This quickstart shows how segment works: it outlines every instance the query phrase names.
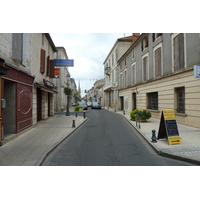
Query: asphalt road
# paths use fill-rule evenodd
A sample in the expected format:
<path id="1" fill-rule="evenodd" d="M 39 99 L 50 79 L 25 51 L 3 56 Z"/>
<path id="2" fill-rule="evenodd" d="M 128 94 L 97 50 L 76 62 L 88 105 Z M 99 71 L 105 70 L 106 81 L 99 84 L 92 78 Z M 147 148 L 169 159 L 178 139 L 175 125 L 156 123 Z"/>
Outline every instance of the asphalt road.
<path id="1" fill-rule="evenodd" d="M 111 112 L 103 109 L 99 110 L 95 110 L 89 109 L 86 115 L 90 119 L 79 128 L 71 135 L 65 140 L 47 157 L 43 163 L 43 166 L 190 166 L 191 164 L 180 161 L 167 158 L 158 155 L 146 141 L 140 135 L 127 121 L 124 117 L 116 113 Z"/>

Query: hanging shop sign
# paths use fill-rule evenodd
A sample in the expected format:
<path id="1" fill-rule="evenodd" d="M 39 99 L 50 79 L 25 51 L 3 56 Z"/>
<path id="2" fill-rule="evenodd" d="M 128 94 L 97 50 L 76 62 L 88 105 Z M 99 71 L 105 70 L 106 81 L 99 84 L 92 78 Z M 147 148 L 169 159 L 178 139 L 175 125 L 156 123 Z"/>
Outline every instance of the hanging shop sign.
<path id="1" fill-rule="evenodd" d="M 60 76 L 60 68 L 54 68 L 54 75 L 56 76 Z"/>
<path id="2" fill-rule="evenodd" d="M 74 65 L 74 60 L 72 59 L 54 59 L 54 66 L 60 66 L 69 67 L 73 67 Z"/>
<path id="3" fill-rule="evenodd" d="M 179 144 L 181 143 L 178 129 L 176 121 L 175 116 L 174 110 L 163 110 L 161 116 L 160 124 L 158 134 L 158 139 L 164 138 L 168 138 L 168 141 L 170 145 L 175 144 Z"/>
<path id="4" fill-rule="evenodd" d="M 54 88 L 54 84 L 50 82 L 47 80 L 43 79 L 43 82 L 46 87 L 52 89 Z"/>

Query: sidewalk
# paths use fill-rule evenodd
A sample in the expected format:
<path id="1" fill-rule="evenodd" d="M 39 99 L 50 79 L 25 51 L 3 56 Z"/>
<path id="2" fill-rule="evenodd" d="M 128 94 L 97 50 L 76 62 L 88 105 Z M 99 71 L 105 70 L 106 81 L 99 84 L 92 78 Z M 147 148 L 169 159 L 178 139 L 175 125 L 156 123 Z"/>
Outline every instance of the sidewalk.
<path id="1" fill-rule="evenodd" d="M 46 156 L 50 152 L 75 130 L 82 124 L 87 120 L 87 111 L 86 114 L 86 118 L 83 117 L 83 113 L 79 113 L 77 117 L 73 115 L 68 116 L 62 115 L 56 115 L 40 122 L 29 130 L 12 140 L 0 147 L 0 166 L 39 166 L 42 162 Z M 157 140 L 157 143 L 152 143 L 152 129 L 156 130 L 156 136 L 157 136 L 159 127 L 160 119 L 150 118 L 146 123 L 140 123 L 140 130 L 136 125 L 136 121 L 130 121 L 130 117 L 129 113 L 125 113 L 125 114 L 121 111 L 117 110 L 116 113 L 123 115 L 130 123 L 149 143 L 156 150 L 158 154 L 169 157 L 174 158 L 192 163 L 200 166 L 200 129 L 182 125 L 178 124 L 178 128 L 182 143 L 180 144 L 169 145 L 167 140 L 163 139 Z M 75 128 L 72 127 L 73 120 L 75 120 Z M 115 112 L 113 108 L 108 110 L 112 112 Z"/>
<path id="2" fill-rule="evenodd" d="M 51 151 L 58 145 L 75 130 L 82 124 L 87 120 L 87 113 L 85 118 L 83 117 L 83 113 L 79 113 L 77 117 L 73 115 L 68 116 L 62 115 L 57 115 L 50 117 L 46 120 L 43 120 L 39 122 L 29 130 L 12 140 L 5 144 L 0 147 L 0 166 L 37 166 L 41 164 L 47 154 Z M 72 127 L 73 120 L 75 120 L 75 128 Z"/>
<path id="3" fill-rule="evenodd" d="M 126 112 L 125 111 L 125 116 L 123 112 L 118 110 L 117 109 L 116 113 L 123 115 L 130 123 L 152 146 L 157 152 L 158 154 L 169 157 L 178 159 L 180 160 L 189 162 L 195 164 L 200 165 L 200 129 L 187 126 L 179 124 L 177 124 L 179 133 L 181 140 L 181 144 L 179 144 L 169 145 L 167 139 L 163 139 L 157 140 L 157 143 L 152 143 L 152 138 L 151 140 L 152 134 L 152 129 L 156 130 L 156 138 L 157 136 L 160 123 L 160 119 L 151 118 L 146 122 L 140 123 L 140 130 L 138 126 L 136 126 L 136 122 L 130 120 L 130 113 Z M 115 110 L 110 108 L 109 111 L 114 112 L 115 112 Z"/>

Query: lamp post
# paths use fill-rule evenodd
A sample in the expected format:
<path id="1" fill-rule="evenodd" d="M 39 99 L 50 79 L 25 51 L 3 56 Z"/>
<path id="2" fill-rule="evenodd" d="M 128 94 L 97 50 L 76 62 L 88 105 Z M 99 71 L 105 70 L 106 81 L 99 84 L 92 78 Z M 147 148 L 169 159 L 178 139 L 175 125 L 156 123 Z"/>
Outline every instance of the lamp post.
<path id="1" fill-rule="evenodd" d="M 64 90 L 64 92 L 67 96 L 67 101 L 66 112 L 66 116 L 70 116 L 69 107 L 70 96 L 72 93 L 72 89 L 68 87 L 65 87 Z"/>

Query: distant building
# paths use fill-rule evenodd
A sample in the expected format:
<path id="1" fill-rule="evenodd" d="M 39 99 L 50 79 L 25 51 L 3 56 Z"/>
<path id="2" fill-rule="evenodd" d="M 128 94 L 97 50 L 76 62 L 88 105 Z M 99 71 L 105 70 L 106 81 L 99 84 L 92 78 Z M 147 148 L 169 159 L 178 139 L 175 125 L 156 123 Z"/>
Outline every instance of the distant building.
<path id="1" fill-rule="evenodd" d="M 121 38 L 117 39 L 117 40 L 107 56 L 103 64 L 104 64 L 104 79 L 105 81 L 103 91 L 104 89 L 104 93 L 103 106 L 107 107 L 118 108 L 118 80 L 119 72 L 117 67 L 117 63 L 120 58 L 127 50 L 132 44 L 138 38 L 140 34 L 138 33 L 133 33 L 133 35 L 131 36 Z"/>

